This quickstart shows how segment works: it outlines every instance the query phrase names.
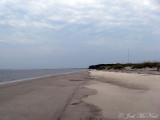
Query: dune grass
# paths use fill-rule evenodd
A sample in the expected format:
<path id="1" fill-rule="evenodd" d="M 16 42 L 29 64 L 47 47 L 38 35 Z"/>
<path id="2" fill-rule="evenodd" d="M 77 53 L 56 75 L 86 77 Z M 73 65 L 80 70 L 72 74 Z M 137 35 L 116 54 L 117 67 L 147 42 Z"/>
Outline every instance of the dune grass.
<path id="1" fill-rule="evenodd" d="M 131 69 L 135 69 L 150 68 L 157 68 L 157 71 L 160 71 L 160 62 L 144 62 L 140 63 L 131 63 L 123 64 L 119 63 L 115 64 L 105 64 L 93 65 L 88 68 L 90 69 L 94 68 L 92 69 L 102 70 L 106 70 L 104 69 L 109 70 L 113 69 L 117 70 L 121 70 L 127 68 L 125 67 L 130 67 Z"/>

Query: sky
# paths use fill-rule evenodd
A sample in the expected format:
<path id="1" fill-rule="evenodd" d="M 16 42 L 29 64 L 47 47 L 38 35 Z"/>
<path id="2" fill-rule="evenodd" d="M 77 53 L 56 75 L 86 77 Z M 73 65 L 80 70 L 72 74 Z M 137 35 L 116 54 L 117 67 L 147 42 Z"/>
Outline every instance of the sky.
<path id="1" fill-rule="evenodd" d="M 127 63 L 128 59 L 128 48 L 129 50 L 129 62 L 160 61 L 160 0 L 0 0 L 0 69 L 36 69 L 59 68 L 78 68 L 87 67 L 92 64 L 111 63 Z"/>

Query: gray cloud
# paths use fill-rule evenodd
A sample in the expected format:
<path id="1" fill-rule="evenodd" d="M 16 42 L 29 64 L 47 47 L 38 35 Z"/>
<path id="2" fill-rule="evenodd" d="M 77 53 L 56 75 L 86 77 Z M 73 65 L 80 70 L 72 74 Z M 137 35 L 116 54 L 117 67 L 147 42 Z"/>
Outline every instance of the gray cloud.
<path id="1" fill-rule="evenodd" d="M 78 61 L 82 65 L 92 64 L 89 62 L 93 61 L 92 63 L 96 63 L 107 60 L 106 62 L 110 62 L 115 61 L 119 62 L 124 61 L 124 57 L 120 58 L 120 56 L 123 56 L 127 48 L 133 49 L 135 57 L 140 58 L 137 60 L 147 60 L 153 58 L 160 59 L 155 57 L 157 55 L 150 55 L 153 53 L 159 52 L 160 36 L 159 37 L 160 30 L 158 26 L 160 25 L 160 9 L 158 0 L 86 0 L 37 0 L 39 1 L 33 0 L 26 1 L 18 0 L 0 0 L 0 52 L 0 59 L 4 61 L 1 65 L 5 64 L 6 66 L 12 61 L 8 59 L 19 59 L 19 63 L 24 64 L 21 62 L 21 58 L 25 58 L 22 61 L 25 61 L 26 65 L 29 65 L 29 58 L 34 61 L 41 59 L 39 64 L 44 64 L 48 61 L 46 66 L 53 65 L 58 66 L 58 62 L 65 66 L 70 65 L 75 62 L 73 67 L 77 65 L 75 61 Z M 83 55 L 88 63 L 82 63 L 80 59 L 81 59 Z M 102 56 L 106 54 L 108 56 Z"/>
<path id="2" fill-rule="evenodd" d="M 61 1 L 55 0 L 45 0 L 33 1 L 35 0 L 21 2 L 23 1 L 19 0 L 11 1 L 9 0 L 5 0 L 0 2 L 1 10 L 1 14 L 5 19 L 0 21 L 1 24 L 7 24 L 15 26 L 17 25 L 20 26 L 33 26 L 37 27 L 38 26 L 52 28 L 63 28 L 63 25 L 60 26 L 55 23 L 58 22 L 63 22 L 67 24 L 87 24 L 91 22 L 95 22 L 113 26 L 116 25 L 122 25 L 127 23 L 130 24 L 141 23 L 146 23 L 147 21 L 146 16 L 151 15 L 153 11 L 156 11 L 160 9 L 156 7 L 155 6 L 151 0 L 140 0 L 142 1 L 137 0 L 133 1 L 129 0 L 117 1 L 107 0 L 102 0 L 98 1 L 94 0 L 90 0 L 87 2 L 83 0 L 82 1 L 76 0 L 65 0 Z"/>

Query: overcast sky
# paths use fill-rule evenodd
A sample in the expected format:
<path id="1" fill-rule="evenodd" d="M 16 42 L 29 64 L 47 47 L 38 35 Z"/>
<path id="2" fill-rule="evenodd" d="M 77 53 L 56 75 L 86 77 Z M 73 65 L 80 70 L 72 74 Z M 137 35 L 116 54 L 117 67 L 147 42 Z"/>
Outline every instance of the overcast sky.
<path id="1" fill-rule="evenodd" d="M 6 69 L 10 68 L 15 69 L 47 68 L 55 68 L 88 67 L 88 65 L 102 63 L 126 63 L 127 61 L 128 47 L 130 52 L 130 62 L 156 61 L 160 61 L 160 4 L 159 0 L 0 0 L 0 69 Z"/>

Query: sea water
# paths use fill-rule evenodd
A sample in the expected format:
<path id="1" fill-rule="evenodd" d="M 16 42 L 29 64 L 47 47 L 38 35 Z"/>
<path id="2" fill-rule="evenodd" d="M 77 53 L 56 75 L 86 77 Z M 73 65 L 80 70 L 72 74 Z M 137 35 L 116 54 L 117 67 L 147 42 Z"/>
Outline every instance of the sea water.
<path id="1" fill-rule="evenodd" d="M 64 74 L 70 73 L 78 71 L 84 70 L 86 69 L 32 69 L 30 70 L 0 70 L 0 84 L 11 82 L 15 81 L 24 80 L 35 78 L 39 78 L 42 77 L 55 75 Z"/>

